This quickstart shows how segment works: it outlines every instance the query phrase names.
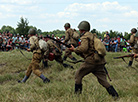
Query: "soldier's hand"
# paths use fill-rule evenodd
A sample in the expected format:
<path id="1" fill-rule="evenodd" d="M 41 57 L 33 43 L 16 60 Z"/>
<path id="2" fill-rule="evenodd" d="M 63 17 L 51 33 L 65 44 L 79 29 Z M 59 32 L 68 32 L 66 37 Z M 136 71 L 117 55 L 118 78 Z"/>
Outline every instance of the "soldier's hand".
<path id="1" fill-rule="evenodd" d="M 134 58 L 137 58 L 137 54 L 134 54 Z"/>
<path id="2" fill-rule="evenodd" d="M 29 52 L 32 50 L 28 49 L 26 50 Z"/>
<path id="3" fill-rule="evenodd" d="M 74 46 L 72 44 L 71 47 L 72 48 L 68 48 L 69 50 L 74 51 Z"/>

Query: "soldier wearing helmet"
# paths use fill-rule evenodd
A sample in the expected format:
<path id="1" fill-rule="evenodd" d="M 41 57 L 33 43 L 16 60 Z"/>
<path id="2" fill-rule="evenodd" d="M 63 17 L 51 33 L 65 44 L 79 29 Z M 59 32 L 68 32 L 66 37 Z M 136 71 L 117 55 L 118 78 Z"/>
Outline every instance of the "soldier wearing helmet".
<path id="1" fill-rule="evenodd" d="M 78 44 L 78 40 L 77 40 L 73 38 L 74 31 L 75 30 L 69 27 L 71 27 L 69 23 L 67 23 L 64 25 L 65 31 L 66 29 L 65 34 L 65 38 L 64 43 L 71 44 L 75 46 L 76 48 Z M 66 49 L 65 52 L 63 60 L 65 61 L 67 58 L 68 57 L 72 60 L 76 61 L 77 59 L 74 57 L 73 57 L 71 53 L 72 53 L 70 50 Z"/>
<path id="2" fill-rule="evenodd" d="M 35 36 L 36 34 L 36 30 L 31 28 L 28 33 L 30 34 L 30 40 L 29 38 L 30 42 L 30 49 L 27 49 L 27 51 L 32 51 L 33 53 L 32 61 L 31 62 L 28 68 L 27 67 L 27 71 L 25 77 L 21 80 L 23 81 L 17 81 L 20 83 L 25 83 L 31 74 L 32 72 L 43 80 L 44 83 L 50 82 L 50 80 L 44 76 L 40 70 L 39 65 L 39 64 L 43 58 L 43 56 L 44 52 L 42 51 L 41 50 L 39 46 L 38 39 L 39 38 Z"/>
<path id="3" fill-rule="evenodd" d="M 137 31 L 137 29 L 136 28 L 132 28 L 131 30 L 131 34 L 129 42 L 131 46 L 133 52 L 131 53 L 138 54 L 137 42 L 138 40 L 135 35 Z M 128 67 L 131 67 L 133 62 L 134 57 L 131 57 L 129 62 Z"/>
<path id="4" fill-rule="evenodd" d="M 81 54 L 85 61 L 84 62 L 77 71 L 75 75 L 75 93 L 81 93 L 82 89 L 82 80 L 84 76 L 90 73 L 92 73 L 97 77 L 98 81 L 101 85 L 107 89 L 108 93 L 114 97 L 118 97 L 118 94 L 114 88 L 114 87 L 109 84 L 106 78 L 106 74 L 104 69 L 106 62 L 103 54 L 98 52 L 98 50 L 95 50 L 96 48 L 95 44 L 94 46 L 95 41 L 93 41 L 97 38 L 90 32 L 89 33 L 90 29 L 90 25 L 89 22 L 85 21 L 82 21 L 78 26 L 81 36 L 81 45 L 76 48 L 75 49 L 73 45 L 72 44 L 72 48 L 69 48 L 70 50 L 75 52 L 79 54 Z M 95 58 L 99 58 L 99 60 L 98 60 Z M 98 37 L 97 39 L 99 40 Z"/>

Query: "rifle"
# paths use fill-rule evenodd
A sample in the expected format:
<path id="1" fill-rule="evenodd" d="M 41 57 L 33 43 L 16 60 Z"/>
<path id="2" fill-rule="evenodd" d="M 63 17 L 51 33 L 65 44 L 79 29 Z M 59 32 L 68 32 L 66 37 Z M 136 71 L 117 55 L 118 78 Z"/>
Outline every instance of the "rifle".
<path id="1" fill-rule="evenodd" d="M 71 45 L 66 44 L 60 41 L 53 38 L 49 36 L 46 36 L 46 37 L 51 39 L 59 43 L 64 45 L 69 48 L 71 48 Z"/>
<path id="2" fill-rule="evenodd" d="M 118 59 L 122 58 L 122 60 L 126 63 L 127 63 L 124 58 L 125 57 L 133 57 L 135 55 L 133 54 L 130 54 L 126 55 L 117 57 L 113 57 L 114 59 Z"/>

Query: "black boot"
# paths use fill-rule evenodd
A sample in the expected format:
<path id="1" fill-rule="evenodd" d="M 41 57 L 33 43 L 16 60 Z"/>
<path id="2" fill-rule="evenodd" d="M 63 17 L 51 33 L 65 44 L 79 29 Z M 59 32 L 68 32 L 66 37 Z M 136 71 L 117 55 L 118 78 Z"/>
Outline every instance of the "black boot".
<path id="1" fill-rule="evenodd" d="M 71 60 L 76 61 L 78 60 L 74 57 L 72 58 L 71 59 Z"/>
<path id="2" fill-rule="evenodd" d="M 129 61 L 128 67 L 132 67 L 131 66 L 133 62 L 131 61 Z"/>
<path id="3" fill-rule="evenodd" d="M 68 68 L 74 69 L 73 66 L 69 65 L 70 64 L 63 63 L 63 65 L 65 68 L 70 67 Z"/>
<path id="4" fill-rule="evenodd" d="M 18 80 L 18 83 L 25 83 L 29 77 L 25 75 L 25 77 L 21 80 L 23 81 Z"/>
<path id="5" fill-rule="evenodd" d="M 113 86 L 111 86 L 107 88 L 108 93 L 111 95 L 112 95 L 113 98 L 118 98 L 119 96 L 117 92 L 116 91 Z"/>
<path id="6" fill-rule="evenodd" d="M 63 58 L 63 60 L 64 62 L 67 58 L 65 55 Z"/>
<path id="7" fill-rule="evenodd" d="M 51 81 L 47 78 L 42 74 L 41 73 L 40 77 L 43 81 L 45 83 L 49 83 Z"/>
<path id="8" fill-rule="evenodd" d="M 43 60 L 44 69 L 45 68 L 49 67 L 48 66 L 48 62 Z"/>
<path id="9" fill-rule="evenodd" d="M 81 94 L 82 92 L 82 84 L 75 84 L 75 94 Z"/>

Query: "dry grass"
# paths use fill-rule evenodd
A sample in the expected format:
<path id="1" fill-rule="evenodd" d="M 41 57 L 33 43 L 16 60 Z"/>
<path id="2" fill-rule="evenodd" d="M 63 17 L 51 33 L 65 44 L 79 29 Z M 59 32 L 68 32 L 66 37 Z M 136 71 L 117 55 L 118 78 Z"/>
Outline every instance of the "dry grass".
<path id="1" fill-rule="evenodd" d="M 55 61 L 51 62 L 49 62 L 50 67 L 46 69 L 42 69 L 43 72 L 46 77 L 50 78 L 51 82 L 52 83 L 44 84 L 41 79 L 32 74 L 28 81 L 24 84 L 20 84 L 16 81 L 23 78 L 25 74 L 25 70 L 26 70 L 30 62 L 30 61 L 25 59 L 24 56 L 22 56 L 18 50 L 13 50 L 15 51 L 7 52 L 0 52 L 0 102 L 53 102 L 112 102 L 113 100 L 111 96 L 109 96 L 105 88 L 102 87 L 97 81 L 94 75 L 90 74 L 83 78 L 83 91 L 81 95 L 79 96 L 74 95 L 74 75 L 76 71 L 79 67 L 81 63 L 75 64 L 74 66 L 74 70 L 67 68 L 65 68 L 56 62 Z M 137 62 L 133 62 L 133 66 L 135 69 L 125 67 L 127 66 L 121 59 L 117 60 L 118 59 L 113 59 L 113 57 L 123 55 L 127 53 L 107 53 L 106 59 L 107 61 L 108 62 L 106 66 L 111 78 L 112 78 L 112 82 L 110 82 L 115 88 L 118 91 L 120 98 L 117 102 L 138 102 L 138 73 Z M 25 51 L 24 52 L 28 58 L 31 58 L 32 54 Z M 81 58 L 80 57 L 74 54 L 79 60 Z M 129 59 L 126 58 L 127 63 Z"/>

